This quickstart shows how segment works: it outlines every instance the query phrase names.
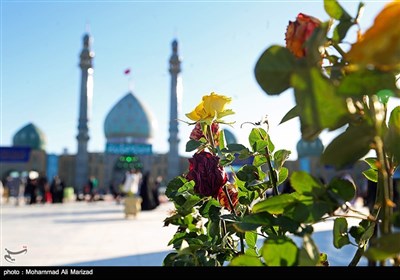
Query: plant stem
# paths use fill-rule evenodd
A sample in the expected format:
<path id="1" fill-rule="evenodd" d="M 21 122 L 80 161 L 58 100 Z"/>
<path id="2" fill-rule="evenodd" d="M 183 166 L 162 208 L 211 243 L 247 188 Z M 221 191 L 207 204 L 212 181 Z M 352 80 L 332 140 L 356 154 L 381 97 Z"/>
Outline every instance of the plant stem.
<path id="1" fill-rule="evenodd" d="M 266 146 L 265 149 L 265 153 L 267 160 L 268 167 L 270 174 L 273 187 L 273 194 L 274 196 L 279 195 L 279 192 L 277 186 L 277 181 L 276 174 L 274 170 L 272 165 L 270 152 L 268 146 Z M 259 132 L 261 137 L 264 140 L 269 142 L 269 139 L 264 139 L 264 138 L 261 132 Z"/>
<path id="2" fill-rule="evenodd" d="M 212 122 L 209 126 L 208 124 L 207 127 L 208 141 L 213 149 L 213 150 L 215 149 L 215 145 L 212 129 Z"/>
<path id="3" fill-rule="evenodd" d="M 233 204 L 226 185 L 224 185 L 223 188 L 223 190 L 228 200 L 229 205 L 231 209 L 231 211 L 237 218 L 236 210 L 235 212 L 234 206 Z M 238 233 L 240 240 L 241 247 L 240 251 L 243 255 L 244 253 L 244 242 L 243 233 Z"/>
<path id="4" fill-rule="evenodd" d="M 346 54 L 342 49 L 337 43 L 333 43 L 332 41 L 332 46 L 334 47 L 336 51 L 338 51 L 341 56 L 344 57 L 346 56 Z"/>
<path id="5" fill-rule="evenodd" d="M 353 258 L 349 264 L 349 266 L 356 266 L 360 260 L 365 250 L 365 246 L 361 247 L 358 247 L 358 248 Z"/>

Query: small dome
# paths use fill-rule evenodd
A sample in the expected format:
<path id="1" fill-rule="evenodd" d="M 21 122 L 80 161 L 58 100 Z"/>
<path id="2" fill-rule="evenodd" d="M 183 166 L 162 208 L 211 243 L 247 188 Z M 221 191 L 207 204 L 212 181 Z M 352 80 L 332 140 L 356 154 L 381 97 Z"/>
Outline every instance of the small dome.
<path id="1" fill-rule="evenodd" d="M 224 129 L 223 129 L 225 137 L 226 143 L 227 144 L 237 144 L 237 140 L 235 136 L 230 130 Z"/>
<path id="2" fill-rule="evenodd" d="M 155 122 L 149 110 L 130 92 L 122 98 L 111 110 L 106 117 L 104 124 L 104 131 L 107 142 L 112 143 L 149 143 L 154 133 L 154 128 Z"/>
<path id="3" fill-rule="evenodd" d="M 316 140 L 311 141 L 307 141 L 303 139 L 302 139 L 297 143 L 297 147 L 298 158 L 311 157 L 320 157 L 324 149 L 322 142 L 319 138 L 314 139 Z"/>
<path id="4" fill-rule="evenodd" d="M 13 139 L 13 146 L 28 147 L 33 148 L 31 149 L 45 150 L 46 142 L 46 137 L 44 133 L 36 126 L 32 123 L 29 123 L 18 131 L 14 136 Z"/>

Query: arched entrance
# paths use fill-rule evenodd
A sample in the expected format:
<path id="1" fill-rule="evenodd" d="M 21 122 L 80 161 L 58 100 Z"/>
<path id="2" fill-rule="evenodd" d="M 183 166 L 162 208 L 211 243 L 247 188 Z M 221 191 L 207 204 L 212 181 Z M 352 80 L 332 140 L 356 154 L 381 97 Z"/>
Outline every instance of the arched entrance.
<path id="1" fill-rule="evenodd" d="M 127 172 L 133 169 L 142 171 L 143 169 L 143 164 L 140 160 L 139 157 L 134 154 L 127 154 L 123 155 L 120 155 L 120 156 L 116 158 L 113 168 L 112 181 L 113 186 L 119 188 L 122 183 L 123 183 L 125 176 L 126 172 Z"/>

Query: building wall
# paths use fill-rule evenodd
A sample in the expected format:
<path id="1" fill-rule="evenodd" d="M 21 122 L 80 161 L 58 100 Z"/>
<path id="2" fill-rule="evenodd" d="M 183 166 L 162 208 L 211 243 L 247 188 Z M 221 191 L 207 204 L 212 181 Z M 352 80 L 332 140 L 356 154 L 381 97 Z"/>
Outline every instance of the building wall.
<path id="1" fill-rule="evenodd" d="M 18 171 L 19 173 L 32 171 L 36 171 L 42 174 L 46 174 L 47 160 L 47 156 L 45 151 L 41 150 L 30 150 L 29 162 L 1 162 L 0 167 L 1 180 L 3 181 L 8 174 L 12 171 Z"/>

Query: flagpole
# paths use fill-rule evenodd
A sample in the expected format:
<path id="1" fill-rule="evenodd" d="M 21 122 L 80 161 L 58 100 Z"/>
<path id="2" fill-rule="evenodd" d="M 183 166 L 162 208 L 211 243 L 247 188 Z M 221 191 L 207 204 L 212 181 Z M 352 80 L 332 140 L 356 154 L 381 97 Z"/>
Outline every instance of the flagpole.
<path id="1" fill-rule="evenodd" d="M 128 69 L 125 69 L 124 73 L 128 78 L 128 90 L 131 92 L 133 92 L 133 81 L 131 73 L 131 69 L 130 68 L 126 68 Z"/>

